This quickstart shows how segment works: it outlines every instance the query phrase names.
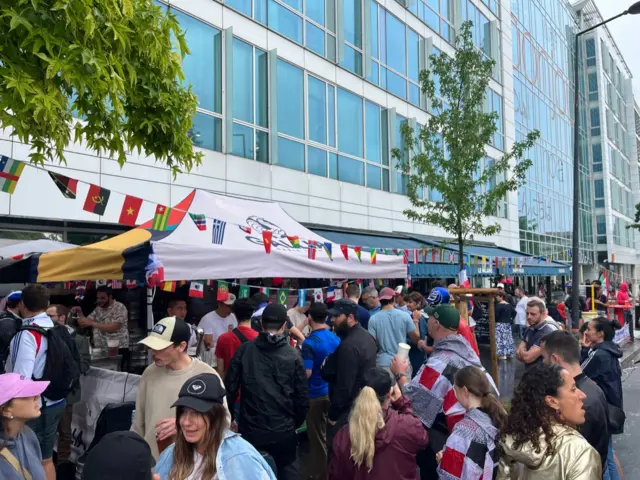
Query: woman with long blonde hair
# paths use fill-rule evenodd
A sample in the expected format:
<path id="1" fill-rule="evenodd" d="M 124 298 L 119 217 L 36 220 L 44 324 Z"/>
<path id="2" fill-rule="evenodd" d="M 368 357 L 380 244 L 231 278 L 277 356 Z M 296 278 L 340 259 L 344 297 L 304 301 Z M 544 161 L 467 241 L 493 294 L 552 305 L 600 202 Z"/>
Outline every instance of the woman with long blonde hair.
<path id="1" fill-rule="evenodd" d="M 264 480 L 276 480 L 275 475 L 264 459 L 253 446 L 228 429 L 226 411 L 223 402 L 226 392 L 217 375 L 211 374 L 200 374 L 188 380 L 181 389 L 178 400 L 172 405 L 177 408 L 176 417 L 177 431 L 176 442 L 163 452 L 156 466 L 156 471 L 162 480 L 233 480 L 242 478 Z"/>
<path id="2" fill-rule="evenodd" d="M 398 386 L 394 384 L 388 371 L 380 367 L 375 367 L 364 374 L 365 385 L 356 399 L 349 417 L 349 422 L 336 435 L 333 445 L 333 454 L 330 460 L 329 471 L 329 479 L 372 480 L 380 479 L 409 480 L 416 480 L 416 454 L 428 444 L 427 432 L 418 418 L 413 415 L 409 402 L 401 393 Z"/>

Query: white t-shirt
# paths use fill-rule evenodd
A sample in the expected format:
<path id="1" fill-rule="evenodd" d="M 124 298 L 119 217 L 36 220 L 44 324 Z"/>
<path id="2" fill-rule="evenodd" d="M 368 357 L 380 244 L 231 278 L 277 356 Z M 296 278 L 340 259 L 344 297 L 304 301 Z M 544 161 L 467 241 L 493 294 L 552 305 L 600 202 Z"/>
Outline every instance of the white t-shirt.
<path id="1" fill-rule="evenodd" d="M 529 298 L 527 296 L 523 296 L 518 302 L 516 306 L 516 312 L 515 325 L 527 326 L 526 317 L 526 309 Z"/>
<path id="2" fill-rule="evenodd" d="M 307 316 L 303 313 L 299 312 L 296 308 L 292 308 L 287 311 L 287 315 L 289 319 L 293 324 L 296 327 L 305 335 L 306 335 L 310 332 L 310 328 L 308 324 Z"/>
<path id="3" fill-rule="evenodd" d="M 215 349 L 219 336 L 236 328 L 238 324 L 235 315 L 232 313 L 223 319 L 215 310 L 203 316 L 197 328 L 201 328 L 204 332 L 204 335 L 213 335 L 213 344 L 211 348 L 206 350 L 203 354 L 203 360 L 211 366 L 216 366 L 217 363 L 215 355 Z"/>

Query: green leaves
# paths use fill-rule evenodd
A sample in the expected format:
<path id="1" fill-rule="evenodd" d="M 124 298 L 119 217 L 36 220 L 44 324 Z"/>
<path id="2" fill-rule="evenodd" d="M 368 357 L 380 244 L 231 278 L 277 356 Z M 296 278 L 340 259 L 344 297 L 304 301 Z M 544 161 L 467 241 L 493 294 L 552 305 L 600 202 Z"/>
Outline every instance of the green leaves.
<path id="1" fill-rule="evenodd" d="M 523 158 L 539 137 L 539 131 L 530 132 L 525 140 L 515 143 L 510 151 L 497 160 L 485 161 L 487 147 L 496 132 L 497 113 L 485 111 L 484 102 L 495 61 L 485 60 L 472 41 L 472 22 L 464 22 L 456 41 L 456 54 L 452 58 L 444 54 L 431 56 L 428 70 L 420 72 L 421 85 L 433 113 L 416 138 L 410 127 L 403 126 L 402 133 L 409 156 L 395 149 L 393 153 L 401 170 L 409 173 L 408 195 L 413 207 L 402 212 L 410 219 L 439 226 L 454 236 L 459 246 L 459 253 L 462 260 L 464 245 L 476 235 L 492 236 L 500 232 L 500 225 L 489 221 L 488 217 L 495 216 L 498 204 L 504 200 L 508 192 L 514 191 L 524 183 L 531 161 Z M 429 200 L 423 192 L 438 192 L 439 200 Z"/>
<path id="2" fill-rule="evenodd" d="M 124 163 L 127 152 L 142 149 L 170 167 L 174 174 L 189 170 L 200 163 L 202 155 L 194 153 L 189 135 L 198 100 L 190 88 L 182 86 L 182 58 L 189 51 L 175 16 L 165 14 L 150 0 L 57 0 L 53 3 L 34 0 L 6 0 L 0 8 L 0 127 L 10 129 L 22 143 L 32 143 L 31 161 L 39 163 L 49 160 L 64 162 L 64 149 L 72 139 L 84 141 L 88 147 Z M 172 37 L 178 39 L 177 52 L 173 50 Z M 81 122 L 73 122 L 73 116 L 81 118 Z"/>

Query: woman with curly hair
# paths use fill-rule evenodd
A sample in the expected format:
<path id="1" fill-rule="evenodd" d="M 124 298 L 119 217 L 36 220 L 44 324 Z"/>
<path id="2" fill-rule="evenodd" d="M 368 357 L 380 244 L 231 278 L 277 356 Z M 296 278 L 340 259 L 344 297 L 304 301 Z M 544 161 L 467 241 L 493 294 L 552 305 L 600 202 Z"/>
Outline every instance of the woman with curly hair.
<path id="1" fill-rule="evenodd" d="M 525 371 L 521 381 L 515 390 L 511 408 L 506 424 L 502 431 L 502 439 L 499 446 L 502 452 L 497 476 L 497 480 L 601 480 L 602 470 L 599 454 L 577 431 L 575 427 L 585 422 L 585 412 L 583 406 L 584 394 L 577 388 L 574 380 L 567 371 L 558 365 L 537 364 Z"/>

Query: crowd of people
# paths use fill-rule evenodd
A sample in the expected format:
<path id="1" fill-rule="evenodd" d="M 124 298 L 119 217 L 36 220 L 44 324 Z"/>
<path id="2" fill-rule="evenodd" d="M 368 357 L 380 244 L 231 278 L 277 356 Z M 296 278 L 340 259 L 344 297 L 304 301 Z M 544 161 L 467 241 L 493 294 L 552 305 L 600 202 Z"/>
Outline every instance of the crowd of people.
<path id="1" fill-rule="evenodd" d="M 89 450 L 82 476 L 88 480 L 114 479 L 171 480 L 276 479 L 473 479 L 584 480 L 619 479 L 611 435 L 621 433 L 624 425 L 619 347 L 612 341 L 618 323 L 603 316 L 584 322 L 579 340 L 550 316 L 545 302 L 519 287 L 510 292 L 500 283 L 495 303 L 497 345 L 500 359 L 514 358 L 525 366 L 507 413 L 499 399 L 498 388 L 480 361 L 472 314 L 485 307 L 468 302 L 469 318 L 462 317 L 446 287 L 438 286 L 425 296 L 414 290 L 366 287 L 349 284 L 343 298 L 329 304 L 303 301 L 290 310 L 259 293 L 250 298 L 238 298 L 224 291 L 215 310 L 202 318 L 199 326 L 204 332 L 204 353 L 197 359 L 187 353 L 194 342 L 194 329 L 185 321 L 186 303 L 170 302 L 168 313 L 141 342 L 150 349 L 152 361 L 140 378 L 130 432 L 110 432 Z M 88 368 L 86 338 L 76 335 L 67 308 L 49 304 L 48 292 L 40 285 L 31 285 L 7 298 L 8 319 L 18 325 L 10 341 L 0 385 L 1 436 L 0 441 L 0 479 L 54 480 L 53 448 L 57 438 L 57 461 L 68 459 L 70 407 L 78 398 L 78 378 Z M 121 309 L 108 290 L 101 292 L 96 310 L 86 317 L 74 309 L 78 328 L 94 327 L 108 339 L 115 335 L 121 350 Z M 299 431 L 305 423 L 309 447 L 306 469 L 300 466 Z M 516 346 L 512 329 L 515 324 L 519 342 Z"/>

